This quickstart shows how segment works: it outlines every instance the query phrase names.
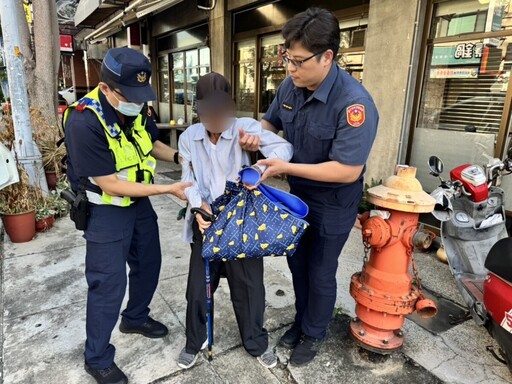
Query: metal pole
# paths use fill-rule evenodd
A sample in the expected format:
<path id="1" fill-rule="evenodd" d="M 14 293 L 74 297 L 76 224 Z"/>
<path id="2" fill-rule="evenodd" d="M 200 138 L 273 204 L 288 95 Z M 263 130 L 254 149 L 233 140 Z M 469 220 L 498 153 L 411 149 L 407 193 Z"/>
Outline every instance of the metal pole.
<path id="1" fill-rule="evenodd" d="M 4 49 L 11 102 L 15 139 L 14 147 L 19 163 L 24 166 L 29 176 L 31 184 L 42 189 L 43 193 L 48 193 L 48 188 L 42 163 L 41 154 L 33 139 L 29 110 L 29 103 L 22 57 L 20 50 L 20 38 L 18 32 L 17 23 L 16 0 L 0 0 L 0 20 L 4 43 Z M 18 22 L 25 22 L 25 20 L 21 20 Z"/>

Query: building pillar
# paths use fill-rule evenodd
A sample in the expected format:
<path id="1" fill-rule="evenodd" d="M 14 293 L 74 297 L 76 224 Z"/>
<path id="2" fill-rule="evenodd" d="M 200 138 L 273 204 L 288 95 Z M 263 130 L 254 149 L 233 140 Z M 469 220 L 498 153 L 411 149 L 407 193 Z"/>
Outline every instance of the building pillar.
<path id="1" fill-rule="evenodd" d="M 387 175 L 392 174 L 396 163 L 404 162 L 407 145 L 416 76 L 415 68 L 417 68 L 426 4 L 425 0 L 411 0 L 405 7 L 403 0 L 370 0 L 368 30 L 365 46 L 364 76 L 363 83 L 372 95 L 378 109 L 380 118 L 377 137 L 368 161 L 366 179 L 381 179 Z"/>
<path id="2" fill-rule="evenodd" d="M 228 0 L 217 0 L 216 7 L 211 11 L 210 20 L 210 33 L 211 65 L 212 70 L 223 75 L 229 80 L 231 77 L 231 65 L 232 61 L 231 56 L 231 14 L 227 9 Z"/>

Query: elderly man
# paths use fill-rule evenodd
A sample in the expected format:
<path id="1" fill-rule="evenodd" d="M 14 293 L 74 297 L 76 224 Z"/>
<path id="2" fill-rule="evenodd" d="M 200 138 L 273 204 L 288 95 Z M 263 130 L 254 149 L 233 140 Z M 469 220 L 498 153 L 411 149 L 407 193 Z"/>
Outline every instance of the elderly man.
<path id="1" fill-rule="evenodd" d="M 250 155 L 239 146 L 239 138 L 248 134 L 259 135 L 261 142 L 261 152 L 268 158 L 277 158 L 287 162 L 292 156 L 292 146 L 288 142 L 272 132 L 263 130 L 260 123 L 250 118 L 234 118 L 235 105 L 231 97 L 230 85 L 224 77 L 216 73 L 211 73 L 200 78 L 197 84 L 197 107 L 201 123 L 190 126 L 180 137 L 179 144 L 180 154 L 183 158 L 183 168 L 182 181 L 195 183 L 192 187 L 185 189 L 190 208 L 201 208 L 209 212 L 211 203 L 224 193 L 226 181 L 236 181 L 241 167 L 250 164 Z M 277 366 L 277 358 L 268 347 L 268 332 L 264 327 L 265 293 L 263 282 L 263 260 L 247 258 L 225 263 L 225 267 L 233 304 L 243 345 L 248 353 L 253 356 L 265 367 L 270 368 Z M 186 343 L 179 356 L 178 365 L 183 368 L 190 368 L 195 364 L 200 350 L 206 347 L 206 341 L 205 264 L 201 257 L 202 249 L 202 233 L 211 223 L 204 221 L 200 214 L 193 217 L 189 210 L 184 228 L 185 239 L 192 247 L 187 288 Z M 210 267 L 213 292 L 218 285 L 221 262 L 211 262 Z"/>

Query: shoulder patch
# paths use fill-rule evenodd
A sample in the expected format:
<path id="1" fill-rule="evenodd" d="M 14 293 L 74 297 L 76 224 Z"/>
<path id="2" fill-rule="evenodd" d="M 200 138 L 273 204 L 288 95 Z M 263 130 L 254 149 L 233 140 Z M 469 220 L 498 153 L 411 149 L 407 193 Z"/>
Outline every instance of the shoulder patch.
<path id="1" fill-rule="evenodd" d="M 353 127 L 356 128 L 360 127 L 365 121 L 365 109 L 364 105 L 360 104 L 355 104 L 351 105 L 346 108 L 347 120 L 348 124 Z"/>

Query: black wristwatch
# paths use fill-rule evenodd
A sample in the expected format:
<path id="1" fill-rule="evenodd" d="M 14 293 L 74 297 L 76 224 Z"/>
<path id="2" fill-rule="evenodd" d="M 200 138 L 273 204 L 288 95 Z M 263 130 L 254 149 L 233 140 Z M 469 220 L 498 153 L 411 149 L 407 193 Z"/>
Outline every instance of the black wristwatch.
<path id="1" fill-rule="evenodd" d="M 177 164 L 179 165 L 180 164 L 179 159 L 179 152 L 177 152 L 179 151 L 175 152 L 173 159 L 176 165 Z"/>

